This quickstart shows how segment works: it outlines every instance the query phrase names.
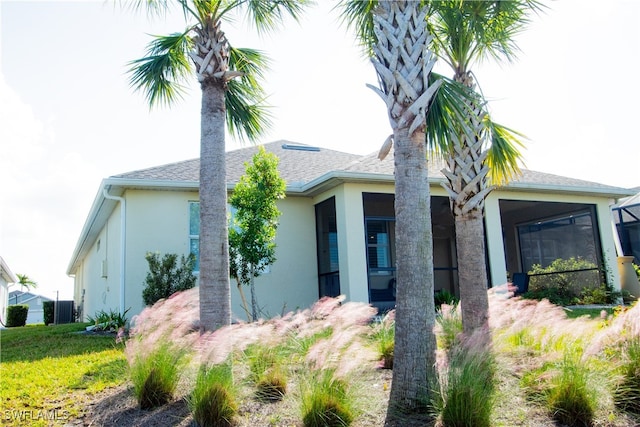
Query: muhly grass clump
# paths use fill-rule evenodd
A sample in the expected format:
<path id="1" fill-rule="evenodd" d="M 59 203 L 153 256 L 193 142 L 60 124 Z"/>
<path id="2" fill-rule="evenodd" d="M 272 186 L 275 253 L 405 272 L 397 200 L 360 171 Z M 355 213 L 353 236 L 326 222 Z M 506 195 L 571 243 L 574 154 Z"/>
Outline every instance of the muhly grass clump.
<path id="1" fill-rule="evenodd" d="M 436 311 L 436 335 L 438 343 L 438 347 L 446 352 L 453 346 L 456 339 L 463 331 L 462 319 L 460 309 L 458 304 L 450 305 L 446 304 L 442 304 Z"/>
<path id="2" fill-rule="evenodd" d="M 344 304 L 341 298 L 323 298 L 310 308 L 271 319 L 249 323 L 239 322 L 212 332 L 200 334 L 198 318 L 198 292 L 192 289 L 178 293 L 147 308 L 133 320 L 132 336 L 127 343 L 126 353 L 131 364 L 158 348 L 163 348 L 162 342 L 172 342 L 173 348 L 187 351 L 193 366 L 211 366 L 224 365 L 230 358 L 242 355 L 239 360 L 247 363 L 250 382 L 255 386 L 257 397 L 267 400 L 278 400 L 286 393 L 289 372 L 301 372 L 300 368 L 313 371 L 330 369 L 334 378 L 331 382 L 324 376 L 317 376 L 320 381 L 319 387 L 326 390 L 325 394 L 335 394 L 328 402 L 329 406 L 333 405 L 339 419 L 350 422 L 354 418 L 351 409 L 352 400 L 344 401 L 348 395 L 342 379 L 350 372 L 368 367 L 374 367 L 375 353 L 368 341 L 369 325 L 377 310 L 366 304 L 350 302 Z M 185 374 L 198 371 L 197 378 L 192 380 L 201 390 L 190 395 L 189 400 L 196 419 L 196 412 L 214 414 L 219 408 L 202 408 L 197 396 L 208 393 L 210 399 L 224 400 L 221 391 L 215 391 L 218 386 L 204 385 L 219 383 L 212 378 L 217 376 L 214 370 L 184 370 Z M 317 424 L 322 425 L 348 425 L 344 424 Z"/>
<path id="3" fill-rule="evenodd" d="M 384 369 L 393 369 L 395 337 L 395 309 L 387 313 L 379 321 L 374 323 L 372 327 L 371 338 L 375 344 L 378 354 L 378 360 L 380 360 L 380 367 Z"/>
<path id="4" fill-rule="evenodd" d="M 221 364 L 209 366 L 202 366 L 198 371 L 195 383 L 194 389 L 188 397 L 187 402 L 196 424 L 201 427 L 224 427 L 233 425 L 233 420 L 238 410 L 238 392 L 233 380 L 232 366 L 231 362 L 227 362 Z"/>
<path id="5" fill-rule="evenodd" d="M 354 399 L 350 392 L 346 381 L 336 376 L 335 369 L 324 369 L 320 370 L 311 370 L 306 380 L 301 383 L 301 414 L 304 427 L 345 427 L 350 425 L 355 418 Z"/>
<path id="6" fill-rule="evenodd" d="M 134 394 L 141 409 L 152 409 L 163 405 L 172 400 L 180 375 L 183 359 L 185 355 L 184 351 L 163 340 L 158 346 L 146 354 L 137 354 L 130 365 L 130 373 L 132 382 L 134 386 Z"/>
<path id="7" fill-rule="evenodd" d="M 636 302 L 631 308 L 617 310 L 608 327 L 602 329 L 596 336 L 586 351 L 592 355 L 606 354 L 610 356 L 609 363 L 612 367 L 611 371 L 615 380 L 612 385 L 612 393 L 614 402 L 618 408 L 636 415 L 640 415 L 640 303 Z"/>
<path id="8" fill-rule="evenodd" d="M 458 339 L 451 344 L 445 366 L 439 366 L 439 392 L 435 394 L 432 404 L 443 425 L 447 427 L 462 427 L 466 426 L 487 427 L 491 426 L 491 415 L 495 399 L 496 383 L 495 377 L 496 363 L 491 348 L 487 347 L 488 338 L 480 336 L 488 332 L 480 330 L 469 338 Z"/>
<path id="9" fill-rule="evenodd" d="M 256 398 L 268 401 L 276 401 L 283 398 L 287 390 L 288 375 L 286 365 L 288 358 L 288 353 L 285 347 L 276 345 L 262 344 L 253 344 L 244 351 L 244 357 L 247 362 L 249 368 L 250 374 L 249 378 L 256 388 Z"/>

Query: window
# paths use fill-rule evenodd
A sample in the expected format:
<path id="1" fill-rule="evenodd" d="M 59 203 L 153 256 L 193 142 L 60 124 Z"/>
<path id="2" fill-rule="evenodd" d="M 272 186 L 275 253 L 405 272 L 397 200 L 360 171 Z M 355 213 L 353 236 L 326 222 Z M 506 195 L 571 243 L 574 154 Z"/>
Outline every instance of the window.
<path id="1" fill-rule="evenodd" d="M 194 268 L 194 272 L 199 272 L 199 242 L 200 220 L 200 207 L 199 202 L 189 202 L 189 242 L 190 252 L 194 254 L 196 258 L 196 262 Z"/>
<path id="2" fill-rule="evenodd" d="M 589 212 L 580 212 L 571 215 L 517 226 L 523 271 L 529 271 L 533 264 L 540 264 L 543 268 L 549 266 L 556 258 L 568 259 L 572 257 L 579 257 L 588 261 L 598 264 L 597 248 L 592 216 Z"/>

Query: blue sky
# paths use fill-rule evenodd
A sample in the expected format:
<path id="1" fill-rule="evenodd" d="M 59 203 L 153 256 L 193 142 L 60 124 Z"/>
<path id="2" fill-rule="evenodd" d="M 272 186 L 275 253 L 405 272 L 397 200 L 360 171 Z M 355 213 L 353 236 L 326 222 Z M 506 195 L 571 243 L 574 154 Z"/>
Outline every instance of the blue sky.
<path id="1" fill-rule="evenodd" d="M 72 280 L 66 276 L 66 268 L 101 179 L 115 174 L 199 156 L 199 90 L 194 83 L 183 101 L 172 108 L 149 109 L 142 95 L 129 89 L 126 63 L 143 55 L 150 34 L 163 34 L 184 29 L 181 13 L 175 13 L 162 22 L 122 8 L 118 2 L 78 1 L 0 1 L 0 160 L 0 253 L 13 271 L 35 278 L 45 296 L 72 298 Z M 640 1 L 563 0 L 548 3 L 550 7 L 517 39 L 522 52 L 517 63 L 504 65 L 480 64 L 475 75 L 490 103 L 494 119 L 527 135 L 526 166 L 530 169 L 624 187 L 640 186 L 638 138 L 637 133 L 639 88 L 636 77 L 640 53 Z M 330 0 L 320 0 L 299 25 L 291 22 L 277 34 L 260 38 L 239 19 L 235 26 L 224 27 L 230 41 L 237 46 L 261 48 L 273 59 L 266 86 L 275 119 L 274 126 L 262 142 L 284 139 L 363 155 L 378 149 L 390 131 L 383 102 L 364 84 L 377 82 L 372 65 L 363 59 L 351 35 L 339 25 Z M 228 148 L 238 148 L 241 144 L 229 139 Z"/>

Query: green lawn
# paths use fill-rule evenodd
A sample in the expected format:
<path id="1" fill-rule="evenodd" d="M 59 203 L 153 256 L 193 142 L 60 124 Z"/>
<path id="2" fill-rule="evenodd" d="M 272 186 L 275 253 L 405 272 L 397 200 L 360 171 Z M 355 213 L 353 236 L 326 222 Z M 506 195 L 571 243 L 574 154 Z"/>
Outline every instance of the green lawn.
<path id="1" fill-rule="evenodd" d="M 5 329 L 0 332 L 0 395 L 2 423 L 8 425 L 24 425 L 43 426 L 53 424 L 64 424 L 66 419 L 78 415 L 82 408 L 82 395 L 91 394 L 102 390 L 107 387 L 119 385 L 126 381 L 127 367 L 122 344 L 116 344 L 114 336 L 95 336 L 80 334 L 87 324 L 70 324 L 53 326 L 33 326 Z"/>

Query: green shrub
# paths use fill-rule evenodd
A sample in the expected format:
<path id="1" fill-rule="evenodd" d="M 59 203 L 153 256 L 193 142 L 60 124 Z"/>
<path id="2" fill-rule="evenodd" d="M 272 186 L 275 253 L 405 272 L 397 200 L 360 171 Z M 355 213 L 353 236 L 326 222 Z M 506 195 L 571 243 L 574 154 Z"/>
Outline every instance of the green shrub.
<path id="1" fill-rule="evenodd" d="M 102 310 L 98 311 L 94 316 L 87 316 L 87 321 L 94 326 L 93 330 L 112 331 L 117 331 L 121 328 L 126 327 L 128 320 L 126 316 L 128 309 L 121 313 L 118 311 L 110 309 L 109 312 Z"/>
<path id="2" fill-rule="evenodd" d="M 201 427 L 223 427 L 233 425 L 233 418 L 237 412 L 238 408 L 237 401 L 237 391 L 233 383 L 233 376 L 230 362 L 224 364 L 214 365 L 209 368 L 202 367 L 199 371 L 194 389 L 187 400 L 194 420 Z"/>
<path id="3" fill-rule="evenodd" d="M 7 311 L 7 327 L 16 327 L 25 326 L 28 314 L 29 305 L 20 304 L 22 305 L 16 305 L 8 306 Z"/>
<path id="4" fill-rule="evenodd" d="M 149 271 L 147 274 L 142 295 L 144 303 L 149 307 L 159 300 L 169 297 L 176 292 L 193 288 L 196 283 L 196 277 L 193 273 L 196 261 L 195 255 L 191 253 L 188 257 L 181 255 L 181 264 L 178 268 L 177 263 L 178 255 L 169 253 L 164 255 L 160 260 L 160 254 L 148 252 L 145 257 L 149 265 Z"/>
<path id="5" fill-rule="evenodd" d="M 350 425 L 355 417 L 355 412 L 353 406 L 353 399 L 348 391 L 347 384 L 342 380 L 334 377 L 334 370 L 321 370 L 323 371 L 313 373 L 310 380 L 302 394 L 302 418 L 304 427 L 344 427 Z"/>
<path id="6" fill-rule="evenodd" d="M 434 293 L 434 301 L 436 308 L 440 307 L 442 304 L 453 305 L 457 305 L 459 301 L 458 297 L 446 290 L 442 289 Z"/>
<path id="7" fill-rule="evenodd" d="M 172 398 L 179 378 L 179 374 L 184 352 L 174 347 L 169 343 L 162 343 L 156 349 L 149 353 L 144 355 L 140 354 L 137 355 L 130 367 L 131 380 L 134 386 L 134 394 L 141 409 L 152 409 L 163 405 L 169 402 Z"/>
<path id="8" fill-rule="evenodd" d="M 245 351 L 245 356 L 247 360 L 250 371 L 250 379 L 255 385 L 257 390 L 256 394 L 259 399 L 270 401 L 280 400 L 286 394 L 287 388 L 287 375 L 284 367 L 284 358 L 286 354 L 284 348 L 277 346 L 267 346 L 255 344 L 248 347 Z"/>
<path id="9" fill-rule="evenodd" d="M 601 287 L 601 276 L 598 270 L 586 270 L 589 269 L 597 269 L 597 265 L 584 259 L 572 257 L 568 259 L 556 259 L 548 266 L 544 268 L 538 264 L 534 264 L 529 272 L 529 290 L 523 297 L 538 300 L 545 298 L 554 304 L 563 305 L 570 305 L 580 303 L 580 295 L 587 290 L 594 290 Z M 587 271 L 574 271 L 576 270 L 585 270 Z"/>
<path id="10" fill-rule="evenodd" d="M 54 321 L 55 301 L 43 301 L 43 306 L 44 324 L 47 325 L 54 323 Z"/>
<path id="11" fill-rule="evenodd" d="M 623 410 L 640 416 L 640 337 L 634 337 L 623 344 L 622 352 L 621 377 L 620 381 L 617 383 L 613 393 L 614 403 Z"/>
<path id="12" fill-rule="evenodd" d="M 439 413 L 444 426 L 451 427 L 464 427 L 468 426 L 481 427 L 491 427 L 491 416 L 495 395 L 495 359 L 490 352 L 478 346 L 459 345 L 453 348 L 450 353 L 450 361 L 447 369 L 440 381 L 440 395 L 434 405 Z"/>

